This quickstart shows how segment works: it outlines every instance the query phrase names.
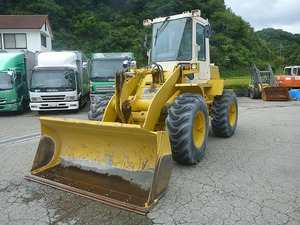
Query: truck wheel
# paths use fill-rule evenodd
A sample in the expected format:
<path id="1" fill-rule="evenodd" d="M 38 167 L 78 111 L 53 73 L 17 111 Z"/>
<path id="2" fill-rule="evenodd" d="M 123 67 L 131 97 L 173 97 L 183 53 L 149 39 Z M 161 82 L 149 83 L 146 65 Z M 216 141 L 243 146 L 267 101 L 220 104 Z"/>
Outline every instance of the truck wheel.
<path id="1" fill-rule="evenodd" d="M 187 164 L 189 165 L 198 163 L 202 157 L 207 143 L 209 124 L 207 105 L 203 97 L 197 94 L 191 93 L 186 93 L 177 97 L 168 111 L 168 116 L 166 120 L 167 130 L 169 133 L 170 142 L 171 146 L 173 159 L 177 162 L 183 164 Z"/>
<path id="2" fill-rule="evenodd" d="M 237 99 L 235 93 L 231 91 L 225 90 L 224 89 L 223 94 L 224 95 L 219 96 L 215 96 L 213 103 L 212 108 L 211 116 L 213 120 L 211 121 L 212 127 L 213 133 L 214 131 L 215 136 L 224 137 L 231 137 L 234 133 L 236 129 L 238 117 L 238 108 Z"/>
<path id="3" fill-rule="evenodd" d="M 28 103 L 29 105 L 28 100 L 23 100 L 19 108 L 18 113 L 20 115 L 24 114 L 24 113 L 26 109 L 27 106 L 28 108 Z"/>
<path id="4" fill-rule="evenodd" d="M 23 102 L 19 108 L 18 113 L 20 115 L 24 114 L 25 109 L 23 104 Z"/>
<path id="5" fill-rule="evenodd" d="M 89 120 L 100 121 L 102 120 L 104 113 L 105 110 L 103 109 L 98 108 L 99 110 L 93 112 L 93 110 L 90 110 L 88 113 L 88 118 Z"/>
<path id="6" fill-rule="evenodd" d="M 113 95 L 113 93 L 106 93 L 108 94 L 104 94 L 100 96 L 99 95 L 99 100 L 97 103 L 93 104 L 90 105 L 90 110 L 88 113 L 88 118 L 89 120 L 100 121 L 102 120 L 105 110 L 110 100 Z"/>

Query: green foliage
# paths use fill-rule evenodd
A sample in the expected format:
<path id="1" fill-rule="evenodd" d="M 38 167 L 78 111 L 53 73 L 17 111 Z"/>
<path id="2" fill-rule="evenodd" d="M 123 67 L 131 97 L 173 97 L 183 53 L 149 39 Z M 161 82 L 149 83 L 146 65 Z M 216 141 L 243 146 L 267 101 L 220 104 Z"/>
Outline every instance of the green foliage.
<path id="1" fill-rule="evenodd" d="M 221 69 L 228 68 L 232 70 L 236 70 L 241 67 L 248 67 L 255 63 L 258 61 L 268 61 L 270 58 L 270 51 L 265 43 L 266 42 L 261 41 L 255 33 L 252 27 L 240 17 L 235 15 L 229 10 L 226 11 L 216 12 L 212 15 L 211 22 L 213 29 L 214 33 L 211 42 L 212 47 L 211 56 L 212 60 L 218 65 L 219 65 Z"/>
<path id="2" fill-rule="evenodd" d="M 55 0 L 16 0 L 12 1 L 0 1 L 0 14 L 48 14 L 54 34 L 53 50 L 82 50 L 88 57 L 93 52 L 108 52 L 127 51 L 134 52 L 139 67 L 147 64 L 148 59 L 146 54 L 147 50 L 143 46 L 144 37 L 148 33 L 148 47 L 150 40 L 151 28 L 142 26 L 142 20 L 172 15 L 195 9 L 200 9 L 203 18 L 208 18 L 212 27 L 212 36 L 210 43 L 211 61 L 220 67 L 221 76 L 228 77 L 233 77 L 249 75 L 253 64 L 265 66 L 270 62 L 276 67 L 283 62 L 278 58 L 280 50 L 280 42 L 283 46 L 282 53 L 286 64 L 300 64 L 300 35 L 295 35 L 279 30 L 267 29 L 257 32 L 246 22 L 240 17 L 235 15 L 231 10 L 226 8 L 223 0 L 203 0 L 199 1 L 189 0 L 75 0 L 69 1 Z"/>
<path id="3" fill-rule="evenodd" d="M 285 58 L 281 56 L 277 56 L 279 57 L 276 57 L 275 61 L 277 68 L 280 68 L 282 64 L 283 65 L 285 61 Z"/>
<path id="4" fill-rule="evenodd" d="M 278 69 L 279 66 L 283 69 L 284 66 L 293 65 L 299 65 L 300 63 L 300 36 L 299 34 L 295 34 L 295 35 L 285 31 L 278 29 L 268 28 L 257 32 L 258 36 L 265 41 L 274 54 L 272 60 Z"/>

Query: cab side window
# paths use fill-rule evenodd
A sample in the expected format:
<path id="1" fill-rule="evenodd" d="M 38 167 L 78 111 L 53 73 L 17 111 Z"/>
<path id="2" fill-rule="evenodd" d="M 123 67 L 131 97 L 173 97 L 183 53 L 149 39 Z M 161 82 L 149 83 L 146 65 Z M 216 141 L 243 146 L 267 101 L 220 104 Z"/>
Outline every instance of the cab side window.
<path id="1" fill-rule="evenodd" d="M 297 74 L 297 68 L 293 68 L 293 73 L 292 74 L 293 76 Z"/>
<path id="2" fill-rule="evenodd" d="M 198 53 L 198 57 L 197 57 L 199 61 L 204 61 L 206 60 L 206 56 L 205 52 L 206 54 L 205 45 L 205 41 L 204 26 L 201 26 L 203 25 L 197 23 L 196 26 L 196 42 L 198 46 L 199 44 L 200 48 L 200 49 Z"/>

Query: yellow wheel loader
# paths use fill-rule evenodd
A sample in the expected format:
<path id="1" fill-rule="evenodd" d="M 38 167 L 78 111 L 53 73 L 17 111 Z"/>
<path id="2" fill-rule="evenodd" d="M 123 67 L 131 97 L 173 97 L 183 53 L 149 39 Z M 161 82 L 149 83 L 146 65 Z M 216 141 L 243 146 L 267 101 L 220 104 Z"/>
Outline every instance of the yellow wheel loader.
<path id="1" fill-rule="evenodd" d="M 273 71 L 270 65 L 270 63 L 268 66 L 266 70 L 259 70 L 254 63 L 251 73 L 251 79 L 248 86 L 246 96 L 255 99 L 261 98 L 266 101 L 287 101 L 291 100 L 291 99 L 288 88 L 280 87 L 278 86 L 278 82 L 275 77 L 273 73 Z"/>
<path id="2" fill-rule="evenodd" d="M 189 165 L 198 163 L 202 157 L 207 143 L 210 119 L 214 135 L 222 137 L 229 137 L 233 135 L 237 126 L 238 110 L 236 95 L 231 91 L 223 89 L 225 81 L 220 79 L 218 67 L 210 64 L 209 55 L 209 39 L 211 31 L 208 21 L 200 17 L 200 10 L 194 10 L 177 15 L 144 21 L 144 25 L 152 25 L 151 63 L 145 68 L 130 67 L 128 72 L 120 71 L 115 74 L 115 93 L 106 108 L 102 121 L 95 121 L 51 118 L 41 117 L 41 138 L 30 174 L 26 178 L 35 181 L 142 214 L 146 213 L 154 206 L 165 191 L 168 185 L 174 160 L 179 163 Z"/>

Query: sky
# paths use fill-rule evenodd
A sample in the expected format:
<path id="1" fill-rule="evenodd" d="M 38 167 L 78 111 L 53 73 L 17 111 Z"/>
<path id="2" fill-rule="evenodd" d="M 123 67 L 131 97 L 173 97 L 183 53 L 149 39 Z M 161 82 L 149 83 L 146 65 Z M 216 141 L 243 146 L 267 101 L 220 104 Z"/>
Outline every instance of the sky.
<path id="1" fill-rule="evenodd" d="M 300 0 L 248 0 L 244 1 L 240 0 L 224 0 L 227 7 L 231 9 L 233 13 L 242 17 L 246 21 L 250 23 L 251 27 L 253 27 L 255 31 L 258 31 L 267 28 L 281 29 L 288 32 L 295 34 L 300 34 Z"/>

